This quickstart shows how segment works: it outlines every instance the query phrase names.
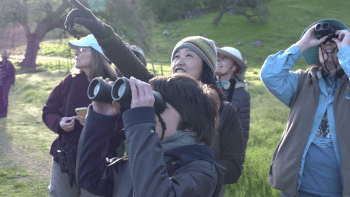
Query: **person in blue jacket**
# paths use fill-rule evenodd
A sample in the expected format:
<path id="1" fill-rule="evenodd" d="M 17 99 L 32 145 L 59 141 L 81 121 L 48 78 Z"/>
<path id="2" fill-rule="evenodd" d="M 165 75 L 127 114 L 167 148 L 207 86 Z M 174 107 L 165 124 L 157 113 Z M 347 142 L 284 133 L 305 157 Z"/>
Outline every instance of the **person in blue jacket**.
<path id="1" fill-rule="evenodd" d="M 77 164 L 78 168 L 77 174 L 79 185 L 91 193 L 102 196 L 125 197 L 139 196 L 146 197 L 165 197 L 169 196 L 186 197 L 205 197 L 218 196 L 221 189 L 226 169 L 217 163 L 209 146 L 215 134 L 215 127 L 217 126 L 220 103 L 220 99 L 215 90 L 199 82 L 188 74 L 178 73 L 170 76 L 156 77 L 151 79 L 148 84 L 131 77 L 130 84 L 132 95 L 131 108 L 120 114 L 120 105 L 113 101 L 112 105 L 93 101 L 89 108 L 86 124 L 84 128 L 80 139 Z M 129 157 L 115 160 L 106 157 L 110 138 L 115 131 L 115 122 L 122 116 L 127 143 Z M 166 108 L 162 113 L 153 108 L 155 101 L 152 90 L 159 92 L 166 103 Z"/>
<path id="2" fill-rule="evenodd" d="M 282 197 L 298 196 L 303 197 L 309 196 L 314 197 L 328 196 L 335 197 L 350 196 L 350 108 L 350 29 L 340 21 L 332 19 L 326 19 L 314 23 L 304 30 L 300 40 L 286 50 L 270 56 L 266 59 L 261 71 L 261 80 L 271 93 L 291 109 L 286 128 L 279 143 L 276 148 L 272 158 L 269 175 L 269 182 L 271 186 L 281 191 Z M 335 31 L 335 38 L 331 35 L 316 37 L 316 28 L 321 26 L 325 28 L 331 26 Z M 310 67 L 306 70 L 290 71 L 302 55 Z"/>

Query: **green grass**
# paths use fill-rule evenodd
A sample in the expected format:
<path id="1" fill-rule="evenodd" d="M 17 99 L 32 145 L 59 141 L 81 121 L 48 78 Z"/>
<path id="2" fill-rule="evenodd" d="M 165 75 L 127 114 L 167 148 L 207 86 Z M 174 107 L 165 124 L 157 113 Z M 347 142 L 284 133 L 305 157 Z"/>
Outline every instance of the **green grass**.
<path id="1" fill-rule="evenodd" d="M 271 188 L 267 181 L 270 162 L 272 155 L 285 127 L 289 112 L 288 108 L 270 94 L 262 84 L 259 75 L 261 66 L 268 55 L 276 53 L 287 48 L 298 40 L 303 30 L 313 22 L 326 18 L 335 18 L 350 26 L 350 19 L 346 11 L 340 12 L 339 8 L 346 8 L 350 6 L 350 2 L 345 0 L 334 1 L 322 0 L 313 1 L 289 0 L 275 0 L 267 4 L 271 13 L 265 25 L 260 25 L 249 24 L 244 17 L 224 14 L 221 22 L 222 26 L 214 26 L 210 24 L 218 13 L 210 13 L 198 18 L 156 25 L 164 27 L 176 22 L 176 27 L 169 29 L 172 39 L 161 34 L 165 29 L 155 28 L 152 43 L 151 52 L 146 55 L 148 63 L 148 69 L 158 75 L 162 74 L 166 75 L 170 74 L 170 57 L 172 50 L 177 43 L 174 39 L 174 34 L 178 34 L 177 39 L 180 40 L 188 36 L 205 34 L 209 38 L 219 43 L 218 47 L 233 46 L 241 51 L 244 59 L 247 59 L 249 68 L 246 77 L 251 95 L 251 119 L 250 136 L 242 175 L 236 184 L 226 186 L 227 196 L 249 197 L 254 196 L 280 196 L 280 192 Z M 68 68 L 57 73 L 53 67 L 47 71 L 37 73 L 17 72 L 16 83 L 10 94 L 10 107 L 9 116 L 5 119 L 0 119 L 0 196 L 48 196 L 47 191 L 50 176 L 51 160 L 49 153 L 50 146 L 56 135 L 45 126 L 41 119 L 43 105 L 51 91 L 66 75 Z M 68 46 L 65 41 L 59 47 L 55 41 L 46 41 L 41 44 L 39 54 L 40 56 L 67 57 Z M 258 40 L 264 43 L 263 47 L 245 46 Z M 300 59 L 294 68 L 306 68 L 304 60 Z M 242 42 L 243 46 L 234 45 L 238 41 Z M 180 26 L 181 30 L 176 29 Z M 46 62 L 42 64 L 50 64 Z"/>

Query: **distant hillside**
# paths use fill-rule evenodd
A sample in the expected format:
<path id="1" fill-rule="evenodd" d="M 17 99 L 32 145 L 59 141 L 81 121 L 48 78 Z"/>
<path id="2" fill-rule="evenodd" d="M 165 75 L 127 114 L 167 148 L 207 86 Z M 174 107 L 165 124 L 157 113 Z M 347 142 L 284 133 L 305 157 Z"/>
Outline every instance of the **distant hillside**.
<path id="1" fill-rule="evenodd" d="M 145 55 L 148 61 L 169 65 L 171 52 L 178 41 L 188 36 L 200 35 L 212 39 L 216 42 L 218 47 L 229 46 L 235 47 L 241 51 L 244 59 L 248 61 L 249 67 L 260 67 L 268 55 L 275 53 L 288 47 L 299 39 L 302 32 L 308 25 L 319 20 L 327 18 L 332 18 L 340 20 L 350 27 L 350 18 L 347 11 L 338 11 L 344 8 L 350 8 L 350 0 L 336 0 L 332 1 L 326 0 L 273 0 L 267 3 L 270 13 L 267 23 L 263 25 L 258 25 L 247 23 L 247 19 L 242 16 L 238 16 L 225 14 L 220 22 L 221 26 L 213 26 L 212 22 L 219 12 L 206 14 L 195 19 L 188 19 L 168 23 L 156 24 L 152 40 L 151 52 Z M 69 40 L 65 39 L 63 41 L 55 40 L 43 42 L 40 46 L 39 56 L 60 56 L 65 57 L 69 54 L 67 42 Z M 248 46 L 246 44 L 251 44 L 255 41 L 259 41 L 263 43 L 264 47 Z M 304 61 L 299 61 L 298 66 L 305 66 Z M 169 36 L 163 35 L 164 30 L 169 31 Z M 242 42 L 242 46 L 236 45 L 237 42 Z M 24 52 L 25 47 L 19 48 Z"/>
<path id="2" fill-rule="evenodd" d="M 219 13 L 211 13 L 195 19 L 189 19 L 169 23 L 159 24 L 154 33 L 153 40 L 153 47 L 150 56 L 152 60 L 169 64 L 172 50 L 178 41 L 188 36 L 199 35 L 212 39 L 216 42 L 218 47 L 229 46 L 235 47 L 242 52 L 243 58 L 248 60 L 249 67 L 260 67 L 268 55 L 286 49 L 292 44 L 299 40 L 301 34 L 304 29 L 314 22 L 327 18 L 340 20 L 350 27 L 350 22 L 349 11 L 341 8 L 350 8 L 350 0 L 337 0 L 333 1 L 325 0 L 273 0 L 267 4 L 270 12 L 267 23 L 263 25 L 256 25 L 247 23 L 247 19 L 242 16 L 237 16 L 225 14 L 220 22 L 223 26 L 214 26 L 211 23 Z M 255 41 L 261 41 L 264 45 L 263 47 L 247 46 L 247 44 L 251 44 Z M 166 30 L 170 33 L 171 38 L 161 34 Z M 297 62 L 301 65 L 305 65 L 304 60 Z M 243 42 L 242 46 L 236 45 L 237 42 Z"/>

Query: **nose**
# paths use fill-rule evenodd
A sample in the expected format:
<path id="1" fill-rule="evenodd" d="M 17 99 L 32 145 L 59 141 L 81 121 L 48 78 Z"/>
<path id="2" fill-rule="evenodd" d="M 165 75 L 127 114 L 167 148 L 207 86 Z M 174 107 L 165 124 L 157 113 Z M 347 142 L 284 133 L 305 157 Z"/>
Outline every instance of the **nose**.
<path id="1" fill-rule="evenodd" d="M 325 46 L 331 46 L 333 42 L 329 41 L 326 41 Z"/>
<path id="2" fill-rule="evenodd" d="M 177 58 L 179 59 L 175 62 L 175 66 L 180 65 L 184 65 L 185 63 L 185 58 L 181 56 L 180 58 Z"/>

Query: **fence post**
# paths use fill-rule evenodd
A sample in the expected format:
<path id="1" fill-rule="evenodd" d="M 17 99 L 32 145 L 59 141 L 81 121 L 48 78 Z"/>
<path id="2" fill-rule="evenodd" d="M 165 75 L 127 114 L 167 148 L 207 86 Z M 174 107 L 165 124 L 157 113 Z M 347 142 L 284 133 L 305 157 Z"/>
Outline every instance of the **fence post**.
<path id="1" fill-rule="evenodd" d="M 156 77 L 156 73 L 155 68 L 153 63 L 152 61 L 153 72 Z"/>
<path id="2" fill-rule="evenodd" d="M 161 68 L 162 76 L 164 76 L 162 66 L 161 64 Z"/>

